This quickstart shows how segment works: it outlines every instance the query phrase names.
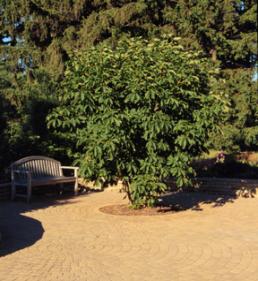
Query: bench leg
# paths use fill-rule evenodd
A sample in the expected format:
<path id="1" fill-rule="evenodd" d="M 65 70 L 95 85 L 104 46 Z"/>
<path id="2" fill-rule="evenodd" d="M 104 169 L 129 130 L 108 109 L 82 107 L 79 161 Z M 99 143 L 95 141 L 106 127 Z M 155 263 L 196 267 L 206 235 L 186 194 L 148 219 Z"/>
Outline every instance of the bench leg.
<path id="1" fill-rule="evenodd" d="M 75 182 L 74 189 L 74 194 L 77 195 L 78 195 L 78 188 L 79 190 L 78 185 L 78 179 L 77 177 Z"/>
<path id="2" fill-rule="evenodd" d="M 32 191 L 31 183 L 30 182 L 27 186 L 27 203 L 29 203 L 31 199 L 31 195 Z"/>
<path id="3" fill-rule="evenodd" d="M 12 182 L 11 189 L 11 200 L 14 200 L 16 195 L 16 186 L 14 182 Z"/>
<path id="4" fill-rule="evenodd" d="M 59 195 L 62 195 L 64 190 L 64 184 L 63 183 L 59 185 Z"/>

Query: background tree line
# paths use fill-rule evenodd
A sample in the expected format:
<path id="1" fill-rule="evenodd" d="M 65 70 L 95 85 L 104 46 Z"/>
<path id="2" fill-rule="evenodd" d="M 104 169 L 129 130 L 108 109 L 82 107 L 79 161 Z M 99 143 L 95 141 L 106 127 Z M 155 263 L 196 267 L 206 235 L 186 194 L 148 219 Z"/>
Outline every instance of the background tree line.
<path id="1" fill-rule="evenodd" d="M 225 82 L 215 86 L 227 94 L 228 110 L 221 125 L 221 130 L 215 134 L 210 136 L 210 148 L 236 150 L 256 150 L 258 146 L 258 98 L 256 90 L 256 82 L 252 80 L 257 59 L 257 22 L 256 18 L 257 6 L 256 1 L 252 0 L 241 1 L 213 0 L 158 0 L 154 1 L 140 0 L 136 1 L 118 0 L 59 0 L 0 0 L 0 111 L 0 170 L 12 161 L 24 155 L 39 153 L 51 155 L 60 159 L 61 155 L 66 155 L 66 140 L 48 130 L 46 124 L 46 117 L 53 107 L 58 104 L 58 96 L 62 95 L 60 84 L 64 77 L 65 68 L 73 53 L 100 43 L 104 41 L 114 48 L 119 39 L 126 37 L 135 37 L 152 38 L 168 33 L 182 38 L 181 44 L 188 50 L 202 51 L 214 66 L 221 68 L 221 77 Z"/>

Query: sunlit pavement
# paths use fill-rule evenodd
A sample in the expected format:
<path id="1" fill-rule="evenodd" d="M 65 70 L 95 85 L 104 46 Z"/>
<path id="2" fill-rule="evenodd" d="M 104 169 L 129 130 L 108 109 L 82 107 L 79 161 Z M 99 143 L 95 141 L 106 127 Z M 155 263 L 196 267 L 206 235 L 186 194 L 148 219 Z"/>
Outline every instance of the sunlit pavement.
<path id="1" fill-rule="evenodd" d="M 118 216 L 106 214 L 99 211 L 99 207 L 111 204 L 124 203 L 123 194 L 113 190 L 76 197 L 71 199 L 62 199 L 52 202 L 36 200 L 29 205 L 21 201 L 15 202 L 0 202 L 0 227 L 3 237 L 0 261 L 0 281 L 58 281 L 124 281 L 189 281 L 193 280 L 244 281 L 258 281 L 258 198 L 240 199 L 227 202 L 222 206 L 214 207 L 214 204 L 200 204 L 200 208 L 183 211 L 170 214 L 155 216 Z"/>

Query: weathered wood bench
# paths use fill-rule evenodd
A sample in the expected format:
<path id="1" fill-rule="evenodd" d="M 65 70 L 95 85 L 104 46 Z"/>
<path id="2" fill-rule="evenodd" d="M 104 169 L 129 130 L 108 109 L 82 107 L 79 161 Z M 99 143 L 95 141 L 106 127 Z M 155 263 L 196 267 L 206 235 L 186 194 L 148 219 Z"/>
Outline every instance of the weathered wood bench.
<path id="1" fill-rule="evenodd" d="M 11 182 L 12 186 L 11 191 L 11 196 L 12 200 L 17 196 L 24 197 L 28 200 L 26 201 L 29 202 L 31 198 L 32 188 L 35 187 L 45 186 L 52 185 L 61 185 L 65 183 L 74 183 L 74 192 L 76 196 L 78 193 L 78 167 L 62 166 L 60 162 L 56 160 L 47 157 L 41 156 L 29 156 L 21 159 L 11 164 L 10 168 L 11 170 Z M 73 176 L 64 176 L 63 171 L 65 169 L 70 169 L 74 171 Z M 17 193 L 17 188 L 18 186 L 26 188 L 25 194 Z"/>

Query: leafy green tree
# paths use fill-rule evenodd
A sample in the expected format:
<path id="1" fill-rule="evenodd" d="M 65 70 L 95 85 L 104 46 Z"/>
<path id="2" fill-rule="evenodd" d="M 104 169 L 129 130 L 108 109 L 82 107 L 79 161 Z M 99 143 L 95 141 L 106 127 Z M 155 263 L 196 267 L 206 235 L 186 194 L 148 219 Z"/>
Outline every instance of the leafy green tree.
<path id="1" fill-rule="evenodd" d="M 183 47 L 177 43 L 178 38 L 170 38 L 166 37 L 162 39 L 154 39 L 149 41 L 141 39 L 125 39 L 118 42 L 115 49 L 106 44 L 84 51 L 76 53 L 68 65 L 59 98 L 59 105 L 48 117 L 49 126 L 65 139 L 69 145 L 68 150 L 79 165 L 82 176 L 98 181 L 104 184 L 122 180 L 130 200 L 134 207 L 153 206 L 158 195 L 166 189 L 163 180 L 169 176 L 175 176 L 179 187 L 190 184 L 189 176 L 194 173 L 190 165 L 192 158 L 198 155 L 205 150 L 209 131 L 214 128 L 221 114 L 222 104 L 220 93 L 211 93 L 211 85 L 216 82 L 208 77 L 208 68 L 212 72 L 212 66 L 196 52 L 185 51 Z"/>

